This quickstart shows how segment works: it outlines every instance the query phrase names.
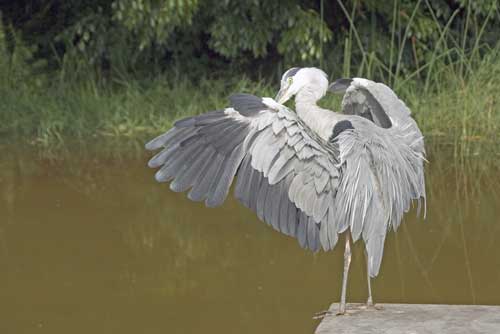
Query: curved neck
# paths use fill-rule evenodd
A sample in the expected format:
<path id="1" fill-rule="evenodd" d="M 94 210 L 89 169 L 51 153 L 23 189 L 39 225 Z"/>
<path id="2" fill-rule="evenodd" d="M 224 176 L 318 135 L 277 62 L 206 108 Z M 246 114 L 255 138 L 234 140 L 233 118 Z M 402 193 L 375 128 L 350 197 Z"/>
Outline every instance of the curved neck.
<path id="1" fill-rule="evenodd" d="M 321 97 L 316 90 L 316 92 L 309 89 L 304 89 L 295 95 L 295 106 L 298 117 L 321 138 L 326 141 L 328 141 L 332 134 L 333 128 L 338 121 L 346 117 L 330 110 L 319 107 L 316 103 Z"/>
<path id="2" fill-rule="evenodd" d="M 305 113 L 313 109 L 317 108 L 316 102 L 318 101 L 318 97 L 314 90 L 309 87 L 305 87 L 296 94 L 295 99 L 296 111 L 300 118 Z"/>

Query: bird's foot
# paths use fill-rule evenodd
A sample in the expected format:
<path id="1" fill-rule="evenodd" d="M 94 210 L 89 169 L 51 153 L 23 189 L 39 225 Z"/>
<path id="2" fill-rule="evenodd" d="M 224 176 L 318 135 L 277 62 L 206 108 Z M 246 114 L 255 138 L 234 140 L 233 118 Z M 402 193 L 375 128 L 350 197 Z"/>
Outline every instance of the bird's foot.
<path id="1" fill-rule="evenodd" d="M 373 302 L 371 299 L 368 299 L 368 300 L 364 306 L 365 310 L 366 309 L 383 310 L 383 307 L 375 304 Z"/>
<path id="2" fill-rule="evenodd" d="M 313 317 L 313 319 L 322 319 L 326 317 L 334 315 L 337 316 L 348 315 L 345 308 L 342 310 L 337 311 L 339 312 L 334 312 L 330 310 L 327 310 L 315 313 L 315 314 Z"/>
<path id="3" fill-rule="evenodd" d="M 335 313 L 329 310 L 323 310 L 325 311 L 321 311 L 314 314 L 313 319 L 322 319 L 326 317 L 334 314 Z"/>
<path id="4" fill-rule="evenodd" d="M 314 315 L 312 319 L 322 319 L 326 317 L 335 315 L 336 316 L 349 316 L 365 310 L 381 310 L 385 309 L 381 306 L 377 305 L 372 302 L 371 303 L 367 302 L 368 303 L 353 303 L 349 304 L 349 309 L 346 304 L 345 306 L 339 305 L 338 311 L 336 312 L 331 309 L 319 312 Z"/>
<path id="5" fill-rule="evenodd" d="M 336 316 L 340 316 L 348 314 L 346 312 L 346 305 L 345 303 L 341 303 L 339 307 L 339 311 L 336 314 Z"/>

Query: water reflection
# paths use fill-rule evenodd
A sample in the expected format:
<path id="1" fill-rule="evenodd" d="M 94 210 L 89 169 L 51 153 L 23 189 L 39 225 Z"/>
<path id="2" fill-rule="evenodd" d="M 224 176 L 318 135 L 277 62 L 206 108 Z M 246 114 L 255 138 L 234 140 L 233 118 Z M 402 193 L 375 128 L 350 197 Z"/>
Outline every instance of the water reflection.
<path id="1" fill-rule="evenodd" d="M 231 198 L 221 208 L 207 209 L 202 205 L 188 201 L 183 194 L 175 194 L 154 182 L 151 171 L 144 167 L 147 157 L 106 159 L 75 153 L 56 160 L 38 157 L 33 152 L 9 150 L 0 161 L 0 262 L 3 271 L 0 277 L 0 332 L 95 333 L 193 333 L 197 332 L 274 333 L 310 333 L 317 324 L 310 317 L 339 298 L 342 262 L 342 247 L 331 253 L 311 254 L 300 249 L 296 241 L 275 232 Z M 474 166 L 455 168 L 444 159 L 428 165 L 428 216 L 425 222 L 417 220 L 414 212 L 410 213 L 399 231 L 389 234 L 380 275 L 373 283 L 375 300 L 383 302 L 500 304 L 500 261 L 499 186 L 499 170 Z M 355 246 L 349 290 L 350 301 L 362 301 L 366 298 L 365 273 L 361 243 Z"/>

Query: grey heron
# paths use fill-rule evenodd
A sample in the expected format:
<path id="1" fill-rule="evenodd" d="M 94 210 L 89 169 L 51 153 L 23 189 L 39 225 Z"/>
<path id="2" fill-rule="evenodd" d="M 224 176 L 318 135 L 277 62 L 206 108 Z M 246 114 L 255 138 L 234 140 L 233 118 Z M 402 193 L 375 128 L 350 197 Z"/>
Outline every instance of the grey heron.
<path id="1" fill-rule="evenodd" d="M 149 167 L 159 168 L 155 176 L 158 182 L 171 181 L 170 189 L 177 192 L 189 191 L 188 198 L 194 201 L 204 201 L 209 208 L 221 205 L 227 196 L 232 182 L 236 176 L 235 196 L 242 204 L 256 212 L 258 217 L 278 231 L 298 239 L 300 246 L 316 251 L 334 249 L 340 233 L 345 235 L 344 269 L 339 314 L 345 314 L 347 281 L 351 257 L 350 243 L 363 238 L 367 260 L 368 305 L 373 305 L 370 279 L 378 275 L 387 231 L 399 227 L 404 213 L 408 211 L 413 200 L 425 200 L 425 190 L 423 164 L 425 157 L 423 137 L 408 108 L 388 86 L 361 78 L 336 80 L 330 87 L 326 74 L 317 68 L 291 68 L 283 74 L 280 90 L 275 99 L 258 97 L 247 94 L 235 94 L 230 97 L 230 107 L 178 120 L 170 130 L 146 144 L 148 150 L 163 149 L 148 162 Z M 316 103 L 329 91 L 344 94 L 341 113 L 321 108 Z M 282 104 L 294 96 L 296 113 Z"/>

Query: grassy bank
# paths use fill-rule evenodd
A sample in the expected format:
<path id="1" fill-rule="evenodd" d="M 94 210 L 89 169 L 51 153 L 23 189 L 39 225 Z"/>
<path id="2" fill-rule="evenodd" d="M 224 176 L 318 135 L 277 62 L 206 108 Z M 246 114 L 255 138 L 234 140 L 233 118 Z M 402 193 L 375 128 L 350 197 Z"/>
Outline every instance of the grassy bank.
<path id="1" fill-rule="evenodd" d="M 47 148 L 61 147 L 69 144 L 94 142 L 103 143 L 140 143 L 168 129 L 175 119 L 227 106 L 227 97 L 234 92 L 246 92 L 266 96 L 274 96 L 279 87 L 277 83 L 257 82 L 246 79 L 236 74 L 228 79 L 202 79 L 195 84 L 179 77 L 160 77 L 150 81 L 118 80 L 109 80 L 105 83 L 92 79 L 82 80 L 74 73 L 33 74 L 32 69 L 26 69 L 15 57 L 7 61 L 4 56 L 0 68 L 2 74 L 0 80 L 0 133 L 3 142 L 10 141 L 28 143 Z M 440 77 L 429 86 L 417 76 L 396 85 L 398 94 L 404 99 L 412 110 L 427 139 L 428 152 L 447 151 L 457 158 L 470 157 L 482 157 L 500 159 L 500 49 L 489 50 L 469 71 L 467 76 L 459 75 L 456 64 L 441 67 L 434 72 Z M 335 109 L 339 101 L 333 95 L 321 103 L 325 106 Z"/>
<path id="2" fill-rule="evenodd" d="M 208 111 L 225 106 L 229 92 L 235 90 L 258 93 L 269 91 L 267 86 L 244 80 L 230 84 L 215 80 L 205 80 L 195 87 L 187 81 L 180 81 L 173 85 L 168 83 L 166 79 L 158 79 L 145 85 L 137 82 L 123 82 L 115 83 L 110 87 L 100 87 L 93 82 L 81 83 L 62 83 L 49 87 L 12 88 L 3 86 L 1 90 L 2 102 L 0 109 L 0 131 L 3 136 L 45 146 L 63 145 L 66 141 L 77 142 L 90 141 L 97 138 L 102 140 L 122 138 L 136 139 L 140 140 L 159 133 L 169 128 L 175 119 Z"/>

